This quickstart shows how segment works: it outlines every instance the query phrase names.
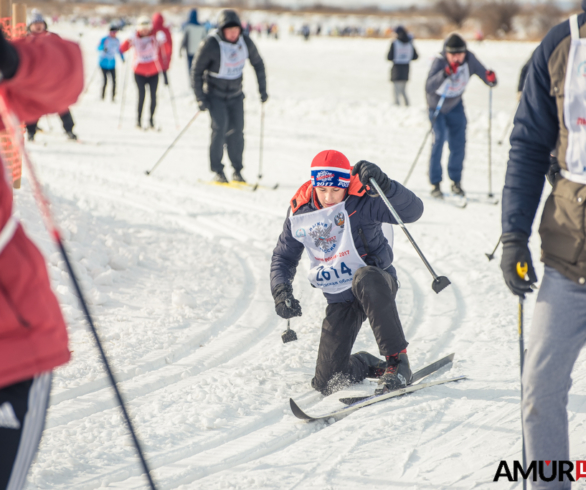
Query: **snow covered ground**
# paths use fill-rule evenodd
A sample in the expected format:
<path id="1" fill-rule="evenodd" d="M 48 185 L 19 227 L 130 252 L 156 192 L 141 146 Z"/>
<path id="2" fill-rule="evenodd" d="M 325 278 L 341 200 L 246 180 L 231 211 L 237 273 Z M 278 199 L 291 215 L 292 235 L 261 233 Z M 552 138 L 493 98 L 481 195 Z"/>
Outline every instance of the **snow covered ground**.
<path id="1" fill-rule="evenodd" d="M 151 177 L 144 175 L 178 134 L 166 89 L 160 84 L 156 118 L 162 132 L 141 132 L 135 128 L 136 87 L 129 75 L 122 129 L 117 129 L 120 104 L 99 100 L 100 74 L 72 110 L 81 143 L 67 142 L 56 117 L 42 118 L 36 142 L 28 145 L 68 245 L 160 489 L 251 489 L 516 488 L 512 483 L 491 483 L 499 461 L 521 458 L 516 300 L 505 287 L 497 261 L 488 262 L 484 254 L 491 251 L 500 233 L 500 207 L 473 202 L 487 193 L 488 88 L 474 78 L 464 98 L 470 126 L 463 186 L 472 199 L 465 211 L 430 199 L 426 173 L 427 147 L 409 184 L 427 206 L 421 221 L 408 227 L 437 272 L 450 278 L 453 285 L 437 296 L 431 289 L 431 277 L 400 230 L 395 233 L 396 266 L 402 286 L 397 300 L 409 343 L 409 356 L 414 369 L 454 351 L 454 366 L 430 379 L 466 374 L 469 380 L 429 389 L 366 408 L 340 420 L 308 424 L 294 418 L 289 409 L 289 396 L 313 414 L 340 407 L 339 396 L 370 392 L 374 385 L 369 381 L 325 398 L 310 388 L 326 300 L 304 280 L 307 264 L 303 261 L 294 287 L 303 307 L 304 316 L 291 322 L 300 340 L 283 345 L 280 335 L 287 324 L 275 314 L 269 287 L 269 261 L 294 190 L 309 178 L 309 165 L 314 154 L 332 147 L 345 153 L 353 163 L 363 158 L 380 164 L 390 176 L 402 182 L 428 128 L 423 89 L 426 73 L 440 42 L 416 42 L 421 58 L 412 65 L 411 108 L 392 106 L 386 40 L 312 38 L 310 42 L 286 38 L 257 41 L 267 67 L 269 95 L 265 121 L 264 180 L 280 189 L 251 192 L 213 187 L 199 182 L 208 178 L 209 114 L 202 114 Z M 25 174 L 23 189 L 15 193 L 17 212 L 46 255 L 52 281 L 68 321 L 73 361 L 56 370 L 50 411 L 40 450 L 29 477 L 28 489 L 146 488 L 144 479 L 62 261 L 42 227 Z M 497 195 L 503 183 L 508 146 L 496 144 L 515 105 L 517 76 L 535 45 L 491 42 L 469 46 L 497 74 L 501 84 L 494 90 L 493 183 Z M 255 181 L 259 157 L 260 104 L 253 69 L 245 72 L 246 143 L 244 177 Z M 586 369 L 583 356 L 577 363 L 569 405 L 572 459 L 585 459 Z M 188 83 L 185 59 L 174 59 L 171 74 L 181 128 L 197 110 Z M 95 48 L 103 31 L 86 30 L 81 38 L 89 79 L 96 62 Z M 378 351 L 367 322 L 356 341 L 355 350 Z M 63 25 L 56 32 L 76 40 L 80 29 Z M 539 271 L 539 239 L 534 237 L 530 245 Z M 534 297 L 527 302 L 528 321 L 533 309 Z M 121 94 L 124 68 L 118 70 Z"/>

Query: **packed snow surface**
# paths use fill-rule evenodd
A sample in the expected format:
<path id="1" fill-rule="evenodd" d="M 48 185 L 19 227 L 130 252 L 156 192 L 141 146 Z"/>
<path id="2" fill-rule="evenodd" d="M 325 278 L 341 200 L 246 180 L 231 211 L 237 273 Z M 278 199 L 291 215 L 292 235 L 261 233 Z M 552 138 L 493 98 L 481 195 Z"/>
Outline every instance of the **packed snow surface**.
<path id="1" fill-rule="evenodd" d="M 28 147 L 48 195 L 152 468 L 161 489 L 423 489 L 514 488 L 516 484 L 492 482 L 499 460 L 521 459 L 517 301 L 504 285 L 497 260 L 485 259 L 500 235 L 500 207 L 477 202 L 488 193 L 488 88 L 477 78 L 472 80 L 464 97 L 469 126 L 463 186 L 471 199 L 466 210 L 430 199 L 426 171 L 429 141 L 409 185 L 425 202 L 424 216 L 408 228 L 439 275 L 447 275 L 453 284 L 437 296 L 430 287 L 432 278 L 399 228 L 395 227 L 395 261 L 401 285 L 397 300 L 414 369 L 455 351 L 454 364 L 429 379 L 466 374 L 468 380 L 431 388 L 365 408 L 337 421 L 305 423 L 290 414 L 289 396 L 309 413 L 320 414 L 342 407 L 337 398 L 373 392 L 371 380 L 325 398 L 310 388 L 326 300 L 306 282 L 307 262 L 303 260 L 293 287 L 303 306 L 303 316 L 290 321 L 299 341 L 283 344 L 280 337 L 287 324 L 275 314 L 269 283 L 269 263 L 292 195 L 309 177 L 310 160 L 321 150 L 333 148 L 344 152 L 353 163 L 363 159 L 378 163 L 394 180 L 403 181 L 429 126 L 423 88 L 431 60 L 442 44 L 438 41 L 417 41 L 420 59 L 412 64 L 409 108 L 393 106 L 386 57 L 389 41 L 329 38 L 256 40 L 267 67 L 269 100 L 265 106 L 263 183 L 280 187 L 252 192 L 209 186 L 209 113 L 202 113 L 151 176 L 144 175 L 198 110 L 188 82 L 185 58 L 174 58 L 170 75 L 179 122 L 176 127 L 168 89 L 160 83 L 156 120 L 160 133 L 135 129 L 136 89 L 132 76 L 127 74 L 122 129 L 117 129 L 127 64 L 118 66 L 118 102 L 100 101 L 101 73 L 94 74 L 97 42 L 104 32 L 63 25 L 55 29 L 65 37 L 82 41 L 89 88 L 72 110 L 80 143 L 68 142 L 55 115 L 40 120 L 43 131 Z M 41 447 L 29 477 L 28 489 L 146 488 L 145 480 L 62 260 L 42 226 L 25 173 L 23 189 L 15 192 L 17 213 L 46 256 L 50 275 L 69 327 L 72 362 L 56 370 L 50 408 Z M 515 104 L 518 73 L 535 46 L 521 43 L 487 42 L 469 46 L 486 65 L 496 71 L 500 84 L 494 89 L 492 189 L 500 197 L 509 144 L 497 145 Z M 248 66 L 245 73 L 246 144 L 244 177 L 254 182 L 258 173 L 261 109 L 254 71 Z M 572 459 L 585 459 L 586 368 L 582 357 L 576 365 L 569 405 Z M 366 321 L 353 350 L 379 351 Z M 530 245 L 540 273 L 538 238 L 534 235 Z M 529 323 L 536 295 L 525 305 Z"/>

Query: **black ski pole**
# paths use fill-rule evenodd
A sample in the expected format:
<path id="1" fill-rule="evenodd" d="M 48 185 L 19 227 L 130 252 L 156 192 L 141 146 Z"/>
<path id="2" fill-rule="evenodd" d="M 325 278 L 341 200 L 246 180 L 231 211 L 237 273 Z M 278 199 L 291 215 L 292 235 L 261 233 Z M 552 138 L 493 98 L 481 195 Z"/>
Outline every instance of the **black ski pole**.
<path id="1" fill-rule="evenodd" d="M 290 328 L 290 319 L 288 319 L 287 322 L 287 328 L 282 334 L 282 339 L 283 343 L 286 343 L 297 340 L 297 336 L 295 331 Z M 287 307 L 291 308 L 291 303 L 289 299 L 287 299 L 286 302 Z"/>
<path id="2" fill-rule="evenodd" d="M 408 231 L 400 217 L 388 199 L 379 186 L 374 178 L 371 178 L 370 181 L 372 185 L 381 197 L 393 216 L 404 232 L 429 271 L 434 279 L 432 283 L 432 288 L 437 294 L 445 288 L 451 283 L 446 276 L 438 276 L 433 269 Z"/>
<path id="3" fill-rule="evenodd" d="M 489 113 L 488 136 L 488 185 L 489 183 L 488 197 L 491 198 L 493 197 L 492 186 L 492 111 L 493 89 L 492 85 L 489 89 Z"/>
<path id="4" fill-rule="evenodd" d="M 19 128 L 19 122 L 15 115 L 9 111 L 5 104 L 4 99 L 0 97 L 0 111 L 3 121 L 14 139 L 18 144 L 21 155 L 29 173 L 35 198 L 43 216 L 46 227 L 51 237 L 55 242 L 64 260 L 71 279 L 81 304 L 83 312 L 95 340 L 110 381 L 126 422 L 151 490 L 157 490 L 152 477 L 130 417 L 110 366 L 92 318 L 86 301 L 68 256 L 61 237 L 51 213 L 49 204 L 43 193 L 34 168 L 24 144 Z"/>
<path id="5" fill-rule="evenodd" d="M 264 102 L 261 105 L 261 118 L 260 135 L 259 158 L 259 169 L 257 179 L 257 183 L 253 186 L 253 191 L 257 190 L 260 184 L 262 177 L 263 150 L 264 128 Z"/>
<path id="6" fill-rule="evenodd" d="M 407 185 L 407 184 L 412 173 L 425 146 L 427 140 L 430 134 L 432 133 L 434 124 L 437 118 L 445 100 L 449 84 L 446 84 L 446 87 L 437 105 L 431 120 L 431 127 L 426 134 L 424 139 L 410 168 L 408 173 L 402 185 Z"/>
<path id="7" fill-rule="evenodd" d="M 169 151 L 173 148 L 176 143 L 182 136 L 187 130 L 196 118 L 197 118 L 201 111 L 199 109 L 196 113 L 179 134 L 155 164 L 150 170 L 145 171 L 145 175 L 150 175 L 155 169 L 163 160 Z"/>
<path id="8" fill-rule="evenodd" d="M 493 259 L 496 252 L 501 242 L 501 237 L 499 237 L 499 239 L 496 245 L 493 250 L 491 254 L 485 253 L 485 254 L 490 262 Z"/>
<path id="9" fill-rule="evenodd" d="M 527 468 L 526 457 L 526 452 L 524 435 L 523 412 L 523 387 L 522 380 L 524 364 L 524 340 L 523 336 L 524 322 L 524 296 L 519 296 L 518 317 L 518 327 L 519 343 L 520 361 L 521 389 L 520 395 L 521 405 L 521 417 L 522 439 L 522 457 L 523 471 L 525 474 Z M 524 280 L 528 270 L 527 263 L 522 264 L 518 261 L 516 268 L 517 274 Z M 526 490 L 526 479 L 523 479 L 523 489 Z"/>
<path id="10" fill-rule="evenodd" d="M 509 120 L 506 125 L 501 138 L 498 142 L 498 145 L 502 145 L 510 129 L 510 127 L 513 123 L 515 114 L 516 114 L 517 109 L 518 105 L 518 103 L 515 109 L 511 114 Z"/>

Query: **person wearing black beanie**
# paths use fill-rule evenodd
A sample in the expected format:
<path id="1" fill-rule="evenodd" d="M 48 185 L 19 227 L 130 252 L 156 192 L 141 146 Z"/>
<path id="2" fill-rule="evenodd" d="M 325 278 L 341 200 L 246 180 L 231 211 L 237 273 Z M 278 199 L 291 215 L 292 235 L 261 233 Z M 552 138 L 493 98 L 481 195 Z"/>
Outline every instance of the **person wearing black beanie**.
<path id="1" fill-rule="evenodd" d="M 427 78 L 426 87 L 427 101 L 429 109 L 429 115 L 433 128 L 433 143 L 429 167 L 429 176 L 432 187 L 431 195 L 436 198 L 444 198 L 440 186 L 442 175 L 441 158 L 444 144 L 447 139 L 450 152 L 447 171 L 452 183 L 451 192 L 464 198 L 465 194 L 461 186 L 461 181 L 465 151 L 467 121 L 462 100 L 462 95 L 472 75 L 476 75 L 492 88 L 497 83 L 495 73 L 485 68 L 472 52 L 468 51 L 465 40 L 458 33 L 453 33 L 446 38 L 442 52 L 437 55 L 433 62 Z"/>
<path id="2" fill-rule="evenodd" d="M 406 84 L 409 79 L 409 72 L 410 62 L 418 59 L 418 54 L 413 45 L 412 37 L 403 26 L 398 26 L 395 30 L 397 37 L 391 44 L 387 59 L 393 62 L 391 73 L 391 81 L 394 87 L 395 105 L 400 105 L 400 97 L 402 96 L 406 106 L 409 106 L 409 101 L 406 92 Z"/>

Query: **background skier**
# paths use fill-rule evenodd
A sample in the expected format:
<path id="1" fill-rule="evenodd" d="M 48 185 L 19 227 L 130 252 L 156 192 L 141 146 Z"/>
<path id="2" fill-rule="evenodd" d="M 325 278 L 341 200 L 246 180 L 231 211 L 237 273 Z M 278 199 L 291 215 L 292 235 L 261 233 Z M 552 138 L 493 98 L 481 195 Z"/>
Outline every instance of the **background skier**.
<path id="1" fill-rule="evenodd" d="M 169 69 L 173 51 L 173 44 L 171 32 L 168 27 L 164 25 L 164 19 L 161 13 L 155 13 L 152 17 L 153 34 L 157 35 L 161 31 L 164 35 L 164 41 L 162 36 L 157 37 L 158 45 L 158 57 L 165 85 L 169 85 L 167 73 Z"/>
<path id="2" fill-rule="evenodd" d="M 406 92 L 406 85 L 409 78 L 409 70 L 411 61 L 418 59 L 418 54 L 413 44 L 411 35 L 409 35 L 403 26 L 398 26 L 395 30 L 397 37 L 391 44 L 387 59 L 393 62 L 391 70 L 391 81 L 393 84 L 394 90 L 395 104 L 400 106 L 400 97 L 402 96 L 406 106 L 409 106 L 409 101 Z"/>
<path id="3" fill-rule="evenodd" d="M 43 17 L 42 13 L 36 9 L 32 9 L 31 15 L 28 27 L 28 35 L 32 36 L 51 37 L 60 37 L 55 34 L 47 31 L 47 24 Z M 68 138 L 72 140 L 77 140 L 77 135 L 73 132 L 74 122 L 70 111 L 68 108 L 64 108 L 63 112 L 58 113 L 62 122 L 63 128 Z M 27 135 L 29 141 L 33 141 L 38 128 L 38 119 L 33 121 L 27 121 L 26 124 Z"/>
<path id="4" fill-rule="evenodd" d="M 218 29 L 208 36 L 201 47 L 193 64 L 192 71 L 192 80 L 196 97 L 200 110 L 210 110 L 212 133 L 210 151 L 211 170 L 216 173 L 215 180 L 220 183 L 228 182 L 223 170 L 222 158 L 225 144 L 234 170 L 232 179 L 237 182 L 244 182 L 241 172 L 243 167 L 242 158 L 244 147 L 244 114 L 242 84 L 242 73 L 246 59 L 249 59 L 256 72 L 261 100 L 263 104 L 268 98 L 264 63 L 255 45 L 249 36 L 242 33 L 242 25 L 236 12 L 232 10 L 223 10 L 218 17 Z"/>
<path id="5" fill-rule="evenodd" d="M 157 101 L 157 90 L 159 77 L 159 73 L 162 68 L 159 61 L 159 45 L 164 44 L 166 40 L 165 32 L 159 31 L 156 35 L 153 31 L 152 24 L 148 17 L 143 16 L 138 19 L 136 32 L 128 39 L 122 43 L 120 50 L 123 53 L 134 47 L 135 51 L 133 66 L 135 80 L 138 90 L 137 127 L 142 129 L 142 114 L 146 91 L 146 86 L 149 85 L 150 96 L 151 100 L 149 126 L 151 129 L 155 129 L 154 117 Z"/>
<path id="6" fill-rule="evenodd" d="M 45 262 L 40 252 L 27 236 L 18 221 L 12 214 L 12 190 L 3 167 L 0 173 L 0 489 L 20 490 L 26 485 L 26 476 L 39 445 L 48 404 L 53 369 L 69 360 L 67 330 L 56 298 L 51 290 Z M 56 36 L 31 36 L 9 43 L 4 39 L 0 29 L 0 95 L 19 120 L 34 120 L 47 113 L 65 111 L 67 107 L 75 102 L 83 87 L 83 75 L 81 51 L 77 45 Z M 4 123 L 0 121 L 0 130 L 4 130 Z"/>
<path id="7" fill-rule="evenodd" d="M 441 158 L 444 144 L 447 139 L 450 153 L 447 170 L 452 183 L 451 190 L 456 195 L 464 196 L 465 194 L 461 186 L 462 171 L 465 154 L 467 121 L 462 100 L 462 96 L 471 76 L 475 74 L 491 87 L 496 86 L 497 80 L 494 72 L 485 68 L 478 60 L 473 53 L 467 50 L 466 42 L 459 34 L 453 33 L 445 40 L 442 52 L 437 55 L 432 64 L 426 82 L 426 92 L 430 119 L 433 125 L 433 143 L 429 166 L 429 177 L 432 187 L 431 196 L 438 198 L 443 197 L 440 187 L 442 176 Z M 433 121 L 433 115 L 442 97 L 446 97 L 437 118 Z"/>
<path id="8" fill-rule="evenodd" d="M 377 165 L 362 160 L 352 169 L 347 158 L 338 151 L 329 150 L 319 153 L 313 160 L 311 166 L 311 180 L 304 184 L 293 197 L 287 218 L 273 254 L 271 266 L 271 288 L 277 314 L 283 318 L 301 316 L 301 305 L 293 296 L 292 284 L 298 264 L 305 249 L 310 257 L 311 269 L 308 278 L 313 286 L 321 289 L 328 302 L 322 329 L 315 375 L 311 385 L 326 396 L 351 383 L 361 382 L 367 376 L 378 377 L 383 390 L 396 389 L 409 383 L 412 375 L 406 351 L 408 343 L 405 338 L 395 302 L 398 286 L 396 271 L 392 265 L 393 252 L 381 229 L 382 223 L 396 223 L 390 212 L 378 195 L 366 187 L 372 177 L 376 180 L 405 223 L 414 222 L 423 214 L 423 203 L 417 196 L 397 182 L 388 178 Z M 387 358 L 385 362 L 365 352 L 351 355 L 351 350 L 362 324 L 368 317 L 381 354 Z"/>
<path id="9" fill-rule="evenodd" d="M 552 191 L 545 204 L 539 230 L 542 239 L 541 258 L 545 265 L 529 336 L 529 343 L 523 369 L 523 423 L 528 461 L 570 461 L 567 407 L 572 369 L 586 340 L 586 234 L 583 210 L 586 202 L 586 146 L 584 138 L 584 115 L 586 111 L 586 83 L 580 68 L 586 58 L 586 49 L 582 43 L 586 35 L 586 12 L 554 27 L 535 51 L 526 77 L 511 139 L 510 157 L 507 168 L 502 207 L 503 252 L 501 266 L 506 284 L 514 294 L 523 297 L 532 291 L 531 285 L 538 280 L 527 245 L 550 163 L 550 152 L 555 149 L 561 172 L 555 178 Z M 566 477 L 561 481 L 531 483 L 533 489 L 567 489 L 571 484 Z M 518 277 L 517 263 L 528 265 L 527 277 Z M 582 8 L 586 10 L 586 0 L 582 0 Z"/>
<path id="10" fill-rule="evenodd" d="M 103 74 L 103 78 L 102 99 L 104 99 L 106 90 L 108 74 L 110 76 L 112 85 L 112 101 L 115 101 L 116 87 L 116 72 L 115 68 L 116 62 L 116 55 L 119 55 L 123 62 L 125 61 L 123 55 L 120 51 L 120 42 L 117 37 L 117 33 L 119 29 L 118 25 L 112 23 L 110 26 L 109 34 L 101 39 L 98 49 L 100 53 L 99 58 L 99 65 Z"/>
<path id="11" fill-rule="evenodd" d="M 199 23 L 197 11 L 196 9 L 192 9 L 189 14 L 188 21 L 184 28 L 184 33 L 181 44 L 179 54 L 180 58 L 183 50 L 185 50 L 187 58 L 188 72 L 191 72 L 192 63 L 201 43 L 206 36 L 207 32 L 206 28 Z"/>

